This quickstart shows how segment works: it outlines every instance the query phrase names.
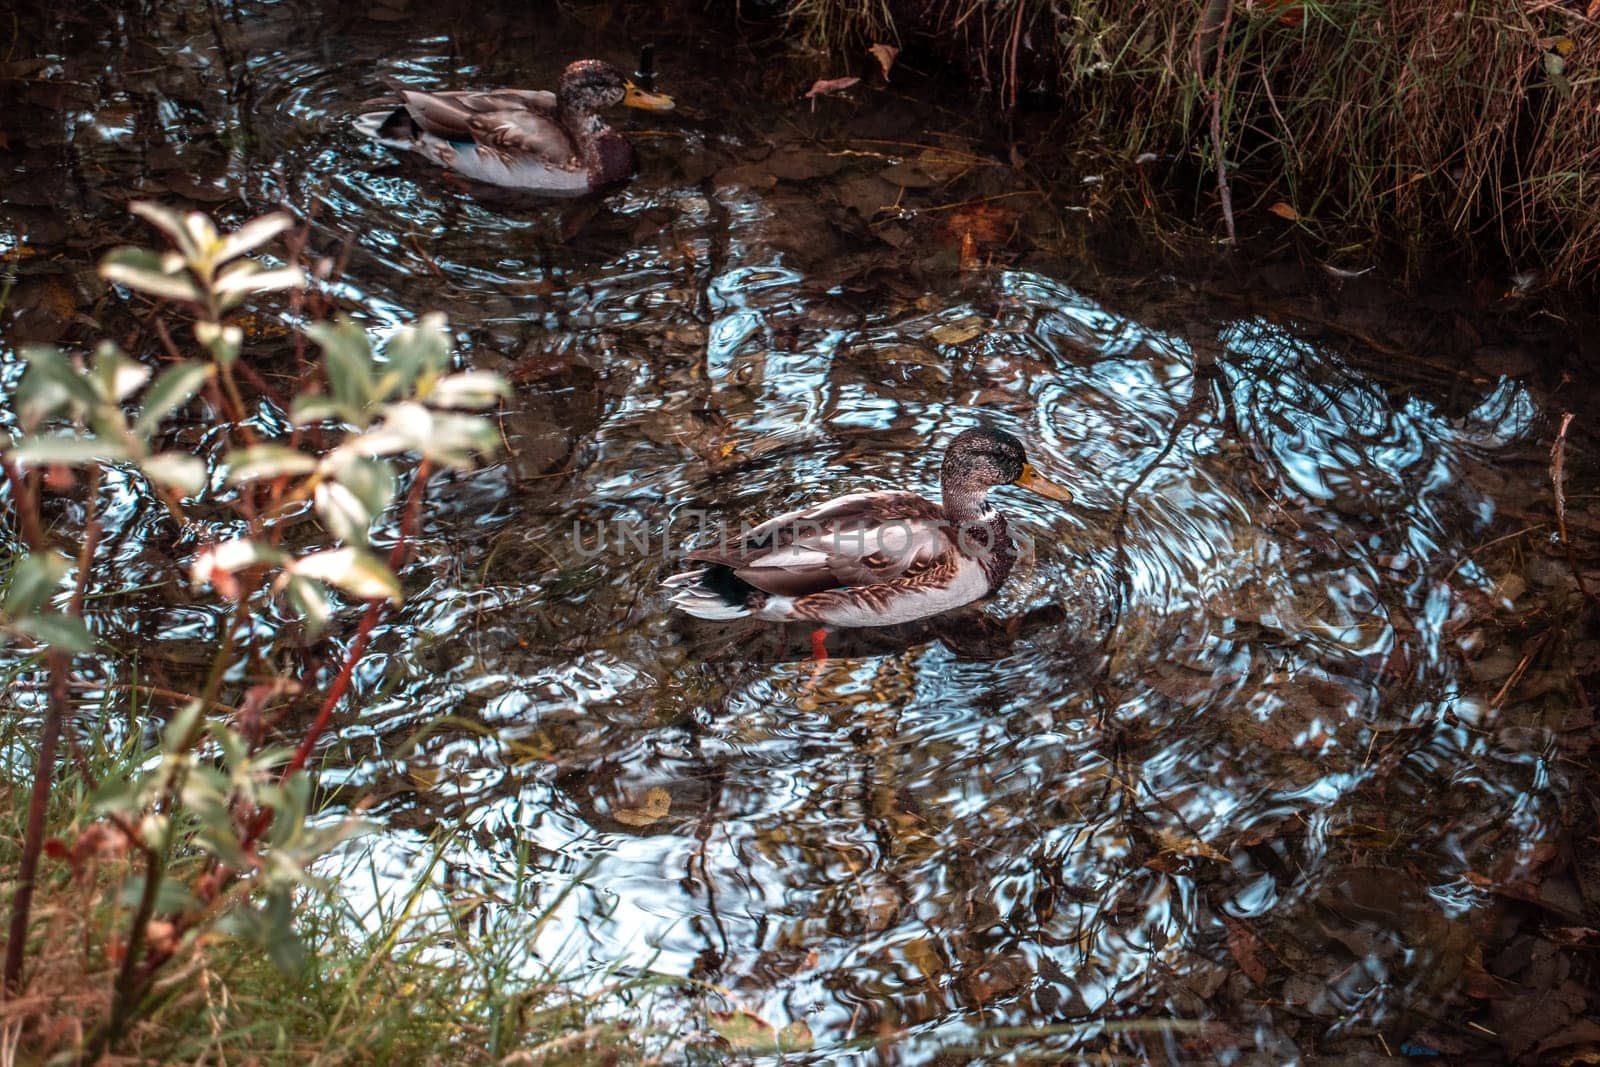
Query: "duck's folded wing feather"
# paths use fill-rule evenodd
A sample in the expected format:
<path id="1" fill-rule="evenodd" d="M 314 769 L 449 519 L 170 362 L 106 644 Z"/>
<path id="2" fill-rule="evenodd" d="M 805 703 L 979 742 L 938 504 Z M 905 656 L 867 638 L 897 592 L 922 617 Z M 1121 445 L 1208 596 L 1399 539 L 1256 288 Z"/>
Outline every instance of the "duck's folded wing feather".
<path id="1" fill-rule="evenodd" d="M 742 580 L 764 591 L 784 596 L 798 596 L 840 587 L 879 584 L 924 567 L 951 552 L 953 542 L 940 508 L 915 494 L 896 492 L 854 494 L 778 516 L 760 525 L 743 538 L 691 554 L 689 559 L 726 565 Z"/>
<path id="2" fill-rule="evenodd" d="M 575 147 L 569 135 L 554 118 L 554 94 L 524 90 L 422 92 L 413 90 L 400 90 L 401 103 L 422 131 L 455 142 L 471 141 L 504 154 L 528 156 L 555 164 L 566 164 L 576 156 Z"/>
<path id="3" fill-rule="evenodd" d="M 578 154 L 571 138 L 557 122 L 541 114 L 523 109 L 480 112 L 471 116 L 469 126 L 473 139 L 479 144 L 507 154 L 533 158 L 556 165 L 570 164 Z"/>
<path id="4" fill-rule="evenodd" d="M 470 123 L 474 112 L 463 99 L 466 94 L 450 92 L 446 93 L 431 93 L 412 90 L 400 90 L 399 95 L 401 103 L 422 131 L 450 140 L 467 140 L 472 138 Z"/>

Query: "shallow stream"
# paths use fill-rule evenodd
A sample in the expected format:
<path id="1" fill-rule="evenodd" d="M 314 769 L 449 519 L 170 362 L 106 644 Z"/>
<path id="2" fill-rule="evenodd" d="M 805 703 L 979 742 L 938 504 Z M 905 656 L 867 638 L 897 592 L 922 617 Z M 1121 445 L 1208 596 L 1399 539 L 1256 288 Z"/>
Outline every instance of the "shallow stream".
<path id="1" fill-rule="evenodd" d="M 1465 973 L 1482 965 L 1477 918 L 1498 884 L 1532 870 L 1558 826 L 1567 781 L 1553 751 L 1566 677 L 1511 638 L 1521 620 L 1570 608 L 1567 569 L 1537 514 L 1548 502 L 1552 404 L 1521 377 L 1440 349 L 1380 357 L 1332 332 L 1206 299 L 1162 272 L 1086 285 L 1051 268 L 1100 207 L 1094 182 L 1042 187 L 1006 165 L 1005 141 L 967 106 L 872 76 L 845 97 L 800 101 L 805 78 L 691 18 L 623 13 L 546 27 L 512 5 L 283 2 L 163 5 L 62 29 L 20 112 L 42 132 L 12 150 L 0 247 L 21 269 L 7 314 L 20 340 L 92 337 L 83 311 L 98 254 L 141 233 L 120 205 L 151 196 L 241 218 L 283 202 L 312 223 L 312 248 L 345 261 L 337 297 L 381 333 L 425 308 L 449 312 L 466 365 L 502 371 L 518 383 L 502 419 L 509 457 L 436 486 L 402 609 L 381 625 L 327 753 L 330 784 L 369 794 L 383 827 L 349 863 L 381 873 L 375 892 L 410 883 L 443 831 L 459 828 L 437 877 L 491 903 L 527 862 L 550 895 L 577 878 L 535 948 L 547 958 L 629 964 L 701 980 L 776 1027 L 804 1023 L 819 1062 L 1092 1050 L 1157 1062 L 1371 1050 L 1373 1041 L 1447 1024 Z M 813 682 L 801 630 L 701 622 L 668 613 L 656 587 L 707 522 L 729 526 L 843 491 L 895 486 L 935 494 L 942 445 L 985 422 L 1018 434 L 1041 470 L 1077 493 L 1067 507 L 1004 489 L 996 497 L 1028 547 L 1003 592 L 980 610 L 894 630 L 843 635 Z M 426 86 L 551 84 L 566 58 L 595 53 L 623 64 L 646 34 L 661 42 L 659 86 L 681 104 L 672 116 L 626 119 L 642 160 L 639 179 L 605 198 L 555 203 L 486 200 L 355 136 L 346 117 L 388 77 Z M 110 486 L 96 623 L 175 678 L 214 640 L 220 617 L 143 585 L 172 547 L 153 502 L 130 481 Z"/>

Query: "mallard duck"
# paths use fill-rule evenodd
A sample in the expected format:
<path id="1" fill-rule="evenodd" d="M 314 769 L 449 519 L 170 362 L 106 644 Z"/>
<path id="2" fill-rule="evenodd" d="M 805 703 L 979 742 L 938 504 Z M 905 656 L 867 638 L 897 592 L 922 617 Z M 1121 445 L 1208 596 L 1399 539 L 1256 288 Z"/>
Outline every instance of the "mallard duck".
<path id="1" fill-rule="evenodd" d="M 620 104 L 658 112 L 674 108 L 671 98 L 641 89 L 609 63 L 588 58 L 568 65 L 555 92 L 513 89 L 429 92 L 398 88 L 394 97 L 370 101 L 392 106 L 360 115 L 356 124 L 382 143 L 416 153 L 467 178 L 496 185 L 551 194 L 580 195 L 628 178 L 634 171 L 634 153 L 628 140 L 605 122 L 601 110 Z"/>
<path id="2" fill-rule="evenodd" d="M 673 606 L 702 619 L 721 620 L 749 617 L 770 621 L 805 621 L 813 624 L 812 651 L 818 661 L 825 660 L 828 628 L 869 627 L 901 623 L 946 612 L 993 594 L 1006 579 L 1017 557 L 1004 516 L 987 505 L 990 488 L 1011 483 L 1061 502 L 1071 502 L 1071 493 L 1041 476 L 1027 461 L 1022 443 L 1006 432 L 987 428 L 962 431 L 947 448 L 942 465 L 942 505 L 906 490 L 854 493 L 772 518 L 739 539 L 689 553 L 686 559 L 704 565 L 665 579 Z"/>

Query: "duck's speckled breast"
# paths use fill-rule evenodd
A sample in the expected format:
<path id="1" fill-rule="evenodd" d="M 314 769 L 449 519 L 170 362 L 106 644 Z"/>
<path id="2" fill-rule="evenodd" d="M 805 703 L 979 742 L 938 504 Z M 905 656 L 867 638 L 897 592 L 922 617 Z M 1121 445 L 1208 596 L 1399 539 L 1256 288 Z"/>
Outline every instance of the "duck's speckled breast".
<path id="1" fill-rule="evenodd" d="M 635 172 L 635 157 L 631 144 L 622 134 L 608 128 L 597 136 L 591 148 L 592 155 L 589 167 L 589 182 L 591 188 L 598 189 L 626 179 Z"/>

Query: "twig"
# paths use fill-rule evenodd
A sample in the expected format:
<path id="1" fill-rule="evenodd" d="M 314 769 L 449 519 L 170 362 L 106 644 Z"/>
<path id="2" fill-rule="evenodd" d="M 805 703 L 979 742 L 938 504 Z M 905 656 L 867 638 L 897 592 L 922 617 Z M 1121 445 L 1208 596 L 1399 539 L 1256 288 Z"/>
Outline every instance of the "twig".
<path id="1" fill-rule="evenodd" d="M 1588 587 L 1580 570 L 1566 530 L 1565 519 L 1565 500 L 1564 483 L 1565 449 L 1568 428 L 1574 417 L 1572 412 L 1564 412 L 1556 438 L 1551 447 L 1550 474 L 1554 490 L 1554 503 L 1558 537 L 1580 592 L 1588 599 L 1600 603 L 1600 599 Z"/>
<path id="2" fill-rule="evenodd" d="M 1227 242 L 1231 247 L 1237 244 L 1234 216 L 1222 137 L 1221 104 L 1221 87 L 1226 49 L 1226 35 L 1231 19 L 1233 3 L 1229 0 L 1226 6 L 1221 27 L 1217 39 L 1217 56 L 1214 80 L 1210 93 L 1211 101 L 1211 130 L 1219 195 L 1227 234 Z"/>
<path id="3" fill-rule="evenodd" d="M 1488 709 L 1490 713 L 1497 711 L 1503 702 L 1523 676 L 1533 659 L 1540 654 L 1548 643 L 1554 631 L 1548 630 L 1542 634 L 1533 647 L 1522 658 L 1491 701 Z"/>
<path id="4" fill-rule="evenodd" d="M 103 469 L 99 464 L 91 468 L 87 487 L 85 507 L 86 519 L 83 542 L 78 556 L 76 581 L 73 595 L 69 603 L 68 615 L 81 619 L 87 592 L 88 579 L 101 532 L 101 525 L 97 509 L 97 501 Z M 77 733 L 72 722 L 63 721 L 70 755 L 81 777 L 90 788 L 95 788 L 96 779 L 78 743 Z"/>
<path id="5" fill-rule="evenodd" d="M 1443 576 L 1443 580 L 1448 581 L 1467 560 L 1471 559 L 1480 551 L 1499 543 L 1525 535 L 1543 528 L 1543 523 L 1528 526 L 1482 543 L 1471 550 L 1458 557 L 1452 566 Z"/>

